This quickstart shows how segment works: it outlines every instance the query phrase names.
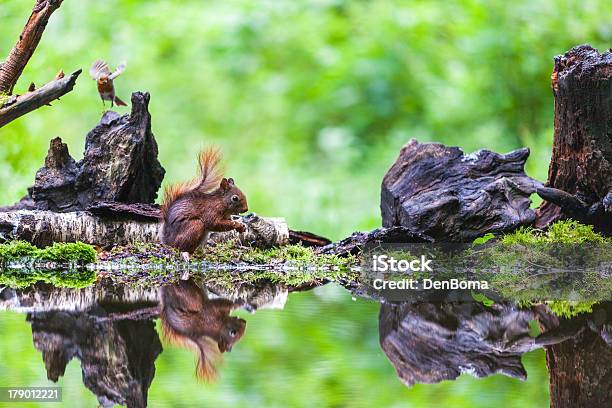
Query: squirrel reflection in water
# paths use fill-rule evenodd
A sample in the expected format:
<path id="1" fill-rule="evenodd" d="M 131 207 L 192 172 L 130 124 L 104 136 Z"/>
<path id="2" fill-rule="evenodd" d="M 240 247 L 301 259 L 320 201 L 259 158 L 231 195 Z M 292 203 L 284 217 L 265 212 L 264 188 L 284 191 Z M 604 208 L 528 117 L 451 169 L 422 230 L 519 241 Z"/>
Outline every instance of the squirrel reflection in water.
<path id="1" fill-rule="evenodd" d="M 242 303 L 237 303 L 227 299 L 209 299 L 206 289 L 200 287 L 191 279 L 173 285 L 169 285 L 162 288 L 162 307 L 160 315 L 164 340 L 171 344 L 191 349 L 198 355 L 196 374 L 198 378 L 208 381 L 216 379 L 216 365 L 220 361 L 222 353 L 231 351 L 232 347 L 243 336 L 247 321 L 229 315 L 231 311 L 240 307 Z"/>

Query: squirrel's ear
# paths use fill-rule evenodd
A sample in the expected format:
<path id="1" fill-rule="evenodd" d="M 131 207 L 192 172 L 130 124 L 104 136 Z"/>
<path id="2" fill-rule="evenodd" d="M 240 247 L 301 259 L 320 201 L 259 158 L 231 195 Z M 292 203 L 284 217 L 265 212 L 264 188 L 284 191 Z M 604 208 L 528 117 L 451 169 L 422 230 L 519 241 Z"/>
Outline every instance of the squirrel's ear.
<path id="1" fill-rule="evenodd" d="M 227 180 L 230 185 L 234 185 L 235 183 L 233 178 L 228 178 Z"/>
<path id="2" fill-rule="evenodd" d="M 229 182 L 227 178 L 223 178 L 221 181 L 220 185 L 221 189 L 226 190 L 229 188 Z"/>

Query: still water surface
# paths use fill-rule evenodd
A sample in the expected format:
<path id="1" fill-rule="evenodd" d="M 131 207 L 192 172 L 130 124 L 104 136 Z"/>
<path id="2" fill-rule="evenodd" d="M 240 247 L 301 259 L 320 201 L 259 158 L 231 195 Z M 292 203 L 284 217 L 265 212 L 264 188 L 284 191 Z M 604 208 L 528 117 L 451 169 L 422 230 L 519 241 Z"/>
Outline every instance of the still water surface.
<path id="1" fill-rule="evenodd" d="M 300 406 L 399 407 L 462 406 L 548 407 L 548 379 L 542 349 L 529 352 L 521 357 L 528 377 L 525 381 L 498 374 L 479 379 L 463 373 L 455 381 L 442 381 L 437 377 L 451 375 L 456 369 L 473 373 L 484 360 L 489 365 L 516 366 L 516 354 L 491 364 L 491 350 L 486 347 L 469 355 L 459 349 L 460 361 L 454 356 L 439 358 L 443 353 L 422 351 L 423 344 L 435 343 L 435 338 L 415 345 L 412 354 L 408 347 L 432 320 L 429 310 L 385 306 L 373 300 L 355 296 L 341 286 L 330 284 L 307 291 L 288 293 L 282 288 L 273 287 L 259 293 L 241 293 L 243 300 L 226 300 L 204 289 L 205 298 L 196 298 L 197 283 L 185 282 L 160 292 L 122 291 L 113 295 L 70 290 L 45 298 L 44 289 L 24 297 L 26 291 L 5 290 L 1 296 L 5 311 L 0 313 L 0 386 L 59 386 L 63 388 L 63 403 L 43 406 L 114 406 L 113 402 L 122 401 L 134 406 L 142 405 L 145 398 L 154 407 L 226 406 L 247 407 L 259 406 L 272 407 Z M 133 314 L 134 310 L 149 310 L 157 298 L 163 296 L 171 309 L 161 317 Z M 206 337 L 216 338 L 220 350 L 231 348 L 231 352 L 217 353 L 208 341 L 195 348 L 199 334 L 194 326 L 213 327 Z M 409 388 L 402 381 L 390 359 L 398 365 L 409 360 L 414 366 L 402 375 L 405 383 L 416 383 Z M 416 331 L 409 340 L 401 330 L 403 318 L 425 324 L 405 329 Z M 211 362 L 208 372 L 196 369 L 201 350 Z M 193 318 L 200 312 L 218 317 L 194 323 Z M 381 335 L 387 339 L 386 352 L 381 346 Z M 450 311 L 438 304 L 435 309 L 453 313 L 464 312 Z M 210 307 L 215 304 L 223 310 L 212 313 Z M 207 302 L 203 311 L 197 304 L 203 299 Z M 392 319 L 391 328 L 382 329 Z M 205 379 L 216 373 L 216 379 Z"/>

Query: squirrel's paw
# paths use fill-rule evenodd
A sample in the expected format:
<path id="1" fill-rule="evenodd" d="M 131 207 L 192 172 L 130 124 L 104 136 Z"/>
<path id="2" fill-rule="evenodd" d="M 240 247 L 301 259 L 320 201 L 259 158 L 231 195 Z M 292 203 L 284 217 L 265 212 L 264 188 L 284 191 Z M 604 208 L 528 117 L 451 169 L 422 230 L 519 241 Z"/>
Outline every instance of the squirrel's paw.
<path id="1" fill-rule="evenodd" d="M 244 233 L 246 230 L 246 226 L 244 223 L 240 222 L 235 222 L 235 227 L 234 227 L 236 231 L 240 233 Z"/>

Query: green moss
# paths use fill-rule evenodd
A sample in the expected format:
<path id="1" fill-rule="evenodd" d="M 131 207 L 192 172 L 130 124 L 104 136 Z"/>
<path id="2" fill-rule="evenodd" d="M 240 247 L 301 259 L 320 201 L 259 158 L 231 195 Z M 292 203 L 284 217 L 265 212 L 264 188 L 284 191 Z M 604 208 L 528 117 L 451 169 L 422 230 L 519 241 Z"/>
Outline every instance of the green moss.
<path id="1" fill-rule="evenodd" d="M 305 284 L 309 284 L 324 283 L 328 281 L 343 282 L 355 281 L 359 277 L 353 270 L 328 267 L 326 268 L 312 268 L 308 269 L 302 268 L 266 269 L 228 270 L 218 270 L 202 272 L 195 271 L 191 275 L 196 276 L 204 281 L 230 289 L 231 288 L 245 284 L 256 285 L 261 282 L 270 282 L 290 286 L 299 286 Z"/>
<path id="2" fill-rule="evenodd" d="M 327 267 L 347 268 L 356 264 L 356 260 L 354 256 L 340 257 L 335 255 L 323 254 L 317 254 L 314 249 L 300 245 L 288 245 L 264 249 L 252 247 L 242 246 L 234 240 L 199 249 L 194 255 L 194 260 L 201 260 L 213 264 L 236 264 L 259 265 L 272 265 L 287 264 L 293 266 Z"/>
<path id="3" fill-rule="evenodd" d="M 0 91 L 0 107 L 2 107 L 9 99 L 10 97 L 11 96 L 5 93 L 1 93 Z M 1 61 L 0 64 L 1 66 Z"/>
<path id="4" fill-rule="evenodd" d="M 14 288 L 24 288 L 40 282 L 48 283 L 56 287 L 65 288 L 83 288 L 92 285 L 96 280 L 96 274 L 94 270 L 81 268 L 77 269 L 60 270 L 40 269 L 12 269 L 3 269 L 0 275 L 0 285 L 8 286 Z"/>
<path id="5" fill-rule="evenodd" d="M 471 297 L 476 301 L 488 307 L 489 307 L 493 306 L 494 302 L 493 300 L 488 298 L 485 294 L 472 291 L 471 292 Z"/>
<path id="6" fill-rule="evenodd" d="M 27 242 L 23 241 L 12 241 L 8 243 L 0 244 L 0 264 L 18 261 L 44 261 L 62 263 L 71 263 L 86 264 L 96 262 L 96 252 L 93 246 L 81 242 L 71 243 L 57 243 L 45 248 L 38 248 Z"/>
<path id="7" fill-rule="evenodd" d="M 593 231 L 592 225 L 585 225 L 573 220 L 558 221 L 549 226 L 546 232 L 534 229 L 530 227 L 522 227 L 510 234 L 503 235 L 501 243 L 505 245 L 516 245 L 561 244 L 577 244 L 592 243 L 596 244 L 607 243 L 612 243 L 612 239 L 603 236 Z"/>
<path id="8" fill-rule="evenodd" d="M 539 302 L 554 299 L 579 299 L 584 302 L 593 302 L 607 299 L 612 291 L 612 279 L 601 273 L 606 264 L 612 261 L 612 240 L 594 232 L 592 226 L 584 225 L 572 220 L 566 220 L 553 223 L 546 232 L 527 227 L 520 228 L 513 233 L 504 235 L 498 244 L 472 251 L 473 263 L 476 274 L 485 278 L 502 296 L 523 302 Z"/>
<path id="9" fill-rule="evenodd" d="M 0 244 L 0 263 L 5 263 L 27 258 L 34 258 L 36 253 L 40 250 L 26 241 L 12 241 L 4 244 Z"/>
<path id="10" fill-rule="evenodd" d="M 554 314 L 560 317 L 569 319 L 578 315 L 582 313 L 591 313 L 594 305 L 599 303 L 595 301 L 585 302 L 559 301 L 549 301 L 551 302 L 546 302 Z"/>
<path id="11" fill-rule="evenodd" d="M 55 243 L 48 247 L 39 250 L 38 254 L 36 254 L 37 259 L 46 261 L 50 261 L 62 263 L 67 263 L 72 262 L 82 264 L 94 263 L 96 260 L 96 251 L 92 246 L 81 242 L 74 243 Z"/>
<path id="12" fill-rule="evenodd" d="M 593 243 L 612 243 L 612 241 L 593 231 L 593 226 L 589 225 L 584 225 L 572 220 L 567 220 L 565 221 L 559 221 L 551 225 L 546 232 L 546 241 L 550 243 L 576 244 Z"/>
<path id="13" fill-rule="evenodd" d="M 507 234 L 502 237 L 501 242 L 504 245 L 534 245 L 540 242 L 541 235 L 537 231 L 530 227 L 521 227 L 511 234 Z"/>

